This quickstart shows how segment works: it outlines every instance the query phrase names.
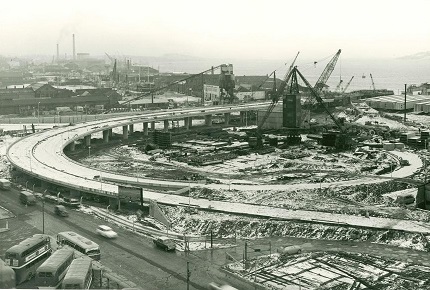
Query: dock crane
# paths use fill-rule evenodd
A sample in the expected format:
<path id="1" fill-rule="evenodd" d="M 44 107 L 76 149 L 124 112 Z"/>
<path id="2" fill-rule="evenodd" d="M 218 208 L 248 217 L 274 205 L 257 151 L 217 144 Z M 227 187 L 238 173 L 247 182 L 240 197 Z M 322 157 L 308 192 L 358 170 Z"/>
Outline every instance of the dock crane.
<path id="1" fill-rule="evenodd" d="M 327 81 L 334 69 L 341 52 L 341 48 L 337 52 L 329 62 L 320 76 L 314 87 L 314 88 L 317 92 L 321 92 Z M 310 109 L 306 112 L 302 112 L 302 118 L 301 123 L 303 124 L 307 118 L 310 119 L 310 110 L 313 106 L 314 104 L 313 99 L 311 94 L 303 103 L 304 107 Z"/>
<path id="2" fill-rule="evenodd" d="M 374 83 L 372 74 L 370 73 L 371 82 L 372 82 L 373 91 L 375 92 L 376 91 L 375 84 Z"/>
<path id="3" fill-rule="evenodd" d="M 330 61 L 326 66 L 323 72 L 314 86 L 315 90 L 320 91 L 322 90 L 331 74 L 332 73 L 340 55 L 341 51 L 341 49 L 339 49 L 332 59 Z"/>
<path id="4" fill-rule="evenodd" d="M 262 128 L 267 119 L 282 96 L 287 85 L 290 79 L 294 65 L 298 56 L 300 52 L 298 52 L 283 79 L 280 85 L 279 89 L 276 89 L 276 75 L 274 72 L 274 78 L 275 78 L 273 91 L 272 92 L 271 99 L 271 103 L 268 108 L 263 117 L 259 122 L 256 131 L 256 139 L 257 145 L 256 143 L 257 148 L 261 148 L 263 144 L 262 139 Z"/>
<path id="5" fill-rule="evenodd" d="M 340 89 L 341 85 L 343 82 L 343 80 L 340 80 L 340 81 L 336 87 L 335 90 L 335 92 L 338 92 Z"/>
<path id="6" fill-rule="evenodd" d="M 353 75 L 351 78 L 344 88 L 341 93 L 343 94 L 347 89 L 352 81 L 354 77 Z"/>

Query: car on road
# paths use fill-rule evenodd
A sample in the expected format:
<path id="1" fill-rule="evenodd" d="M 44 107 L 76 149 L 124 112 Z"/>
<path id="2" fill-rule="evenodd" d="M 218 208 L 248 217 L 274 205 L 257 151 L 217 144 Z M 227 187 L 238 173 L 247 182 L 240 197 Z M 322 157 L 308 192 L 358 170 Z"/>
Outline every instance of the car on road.
<path id="1" fill-rule="evenodd" d="M 176 245 L 173 239 L 170 238 L 165 236 L 160 236 L 153 239 L 153 243 L 158 247 L 166 251 L 173 251 L 176 249 Z"/>
<path id="2" fill-rule="evenodd" d="M 103 225 L 99 225 L 96 230 L 97 233 L 102 236 L 108 238 L 114 238 L 118 237 L 118 234 L 114 231 L 109 226 Z"/>
<path id="3" fill-rule="evenodd" d="M 290 255 L 299 254 L 302 252 L 302 248 L 300 246 L 296 245 L 287 245 L 278 249 L 278 252 L 282 254 L 286 254 Z"/>
<path id="4" fill-rule="evenodd" d="M 63 205 L 56 205 L 54 208 L 54 210 L 55 214 L 63 217 L 67 217 L 69 215 L 67 210 L 66 209 Z"/>

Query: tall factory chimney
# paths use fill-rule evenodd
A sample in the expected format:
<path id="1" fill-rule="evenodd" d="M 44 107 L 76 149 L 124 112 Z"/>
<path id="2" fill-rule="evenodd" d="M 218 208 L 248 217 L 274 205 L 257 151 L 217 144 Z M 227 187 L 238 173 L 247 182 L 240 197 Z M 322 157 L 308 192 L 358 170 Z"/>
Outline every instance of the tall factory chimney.
<path id="1" fill-rule="evenodd" d="M 59 45 L 57 42 L 57 64 L 59 61 Z"/>
<path id="2" fill-rule="evenodd" d="M 74 34 L 72 35 L 73 39 L 73 60 L 76 61 L 76 57 L 75 44 L 75 35 Z"/>

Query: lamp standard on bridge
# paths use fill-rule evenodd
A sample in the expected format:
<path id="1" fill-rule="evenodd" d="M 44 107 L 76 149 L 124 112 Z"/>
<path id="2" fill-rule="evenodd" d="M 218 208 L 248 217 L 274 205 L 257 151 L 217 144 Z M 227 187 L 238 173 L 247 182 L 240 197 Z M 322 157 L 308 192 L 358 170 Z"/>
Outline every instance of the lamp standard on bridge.
<path id="1" fill-rule="evenodd" d="M 47 189 L 45 189 L 43 193 L 42 200 L 42 233 L 45 234 L 45 220 L 44 216 L 45 210 L 44 211 L 45 203 L 45 196 Z"/>
<path id="2" fill-rule="evenodd" d="M 38 123 L 40 123 L 40 102 L 38 102 Z"/>

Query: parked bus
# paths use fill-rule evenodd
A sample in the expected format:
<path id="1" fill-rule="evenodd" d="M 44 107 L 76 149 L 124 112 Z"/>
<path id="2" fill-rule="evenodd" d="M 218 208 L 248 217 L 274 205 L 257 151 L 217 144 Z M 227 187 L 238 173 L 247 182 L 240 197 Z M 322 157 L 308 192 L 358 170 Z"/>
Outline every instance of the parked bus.
<path id="1" fill-rule="evenodd" d="M 35 285 L 40 289 L 43 288 L 56 288 L 60 285 L 62 280 L 66 274 L 68 269 L 74 258 L 74 250 L 69 247 L 64 247 L 59 249 L 52 254 L 36 271 Z"/>
<path id="2" fill-rule="evenodd" d="M 13 269 L 9 266 L 2 260 L 0 258 L 0 289 L 11 289 L 16 287 L 15 277 L 15 273 Z"/>
<path id="3" fill-rule="evenodd" d="M 14 246 L 8 249 L 5 254 L 5 263 L 15 271 L 17 285 L 27 280 L 31 279 L 36 272 L 36 270 L 51 254 L 52 250 L 49 236 L 37 234 L 32 237 L 26 239 Z"/>
<path id="4" fill-rule="evenodd" d="M 57 241 L 58 245 L 67 245 L 84 254 L 90 257 L 95 260 L 100 260 L 100 249 L 98 244 L 74 232 L 61 232 L 57 234 Z"/>
<path id="5" fill-rule="evenodd" d="M 92 260 L 85 256 L 77 259 L 73 260 L 63 280 L 62 285 L 62 289 L 88 289 L 90 288 L 93 276 L 92 273 Z"/>

